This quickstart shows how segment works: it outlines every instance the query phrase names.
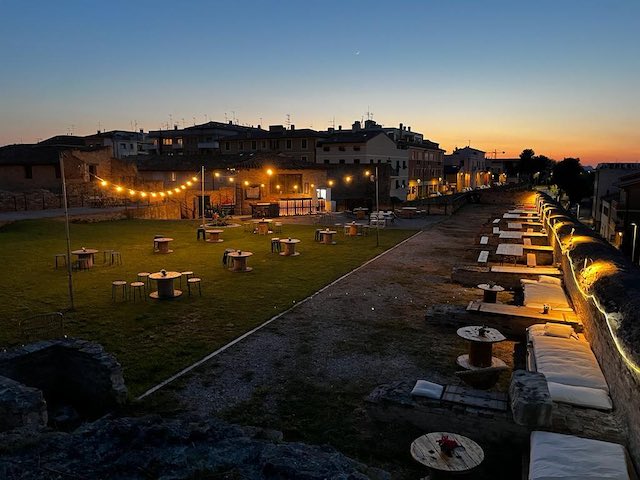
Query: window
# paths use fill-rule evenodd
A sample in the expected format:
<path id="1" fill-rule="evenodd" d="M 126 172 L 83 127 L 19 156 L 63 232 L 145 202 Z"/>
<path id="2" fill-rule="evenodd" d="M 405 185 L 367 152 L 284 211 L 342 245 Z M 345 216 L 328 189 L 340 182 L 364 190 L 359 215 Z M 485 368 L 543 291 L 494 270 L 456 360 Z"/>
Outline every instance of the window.
<path id="1" fill-rule="evenodd" d="M 261 148 L 264 149 L 266 148 L 266 141 L 263 140 L 261 143 Z"/>
<path id="2" fill-rule="evenodd" d="M 288 139 L 286 141 L 286 149 L 289 149 L 289 151 L 292 147 L 292 140 Z"/>
<path id="3" fill-rule="evenodd" d="M 340 159 L 339 162 L 339 164 L 345 164 L 345 160 L 344 159 Z"/>
<path id="4" fill-rule="evenodd" d="M 402 168 L 405 169 L 407 168 L 406 161 L 403 161 L 402 164 Z"/>
<path id="5" fill-rule="evenodd" d="M 126 150 L 126 148 L 127 148 L 125 143 L 120 143 L 120 148 L 124 150 Z"/>
<path id="6" fill-rule="evenodd" d="M 338 150 L 343 152 L 347 150 L 346 149 L 344 146 L 339 146 Z"/>
<path id="7" fill-rule="evenodd" d="M 133 144 L 131 143 L 130 142 L 129 147 L 132 151 L 133 149 Z"/>
<path id="8" fill-rule="evenodd" d="M 395 188 L 398 189 L 400 185 L 399 180 L 395 180 Z"/>
<path id="9" fill-rule="evenodd" d="M 369 163 L 372 164 L 374 163 L 374 160 L 372 159 L 370 159 Z"/>
<path id="10" fill-rule="evenodd" d="M 308 147 L 307 143 L 307 139 L 302 139 L 301 142 L 301 148 L 303 149 L 307 149 Z"/>
<path id="11" fill-rule="evenodd" d="M 329 164 L 330 162 L 330 160 L 328 159 L 324 159 L 324 164 Z"/>
<path id="12" fill-rule="evenodd" d="M 302 174 L 277 174 L 270 177 L 270 192 L 277 192 L 283 194 L 288 194 L 299 193 L 302 185 Z"/>
<path id="13" fill-rule="evenodd" d="M 55 166 L 55 176 L 57 179 L 61 178 L 61 173 L 60 166 L 61 165 L 57 164 Z"/>
<path id="14" fill-rule="evenodd" d="M 252 141 L 251 144 L 251 148 L 252 150 L 256 150 L 257 148 L 257 143 L 256 141 Z"/>
<path id="15" fill-rule="evenodd" d="M 244 147 L 242 140 L 240 143 L 239 141 L 239 150 L 242 151 Z"/>
<path id="16" fill-rule="evenodd" d="M 359 146 L 354 146 L 353 149 L 355 151 L 360 151 L 361 147 Z"/>
<path id="17" fill-rule="evenodd" d="M 354 164 L 360 164 L 360 159 L 354 159 Z"/>
<path id="18" fill-rule="evenodd" d="M 228 150 L 226 151 L 230 150 L 230 142 L 225 142 L 225 150 Z"/>
<path id="19" fill-rule="evenodd" d="M 305 182 L 304 185 L 303 193 L 308 195 L 310 192 L 310 184 L 307 182 Z"/>
<path id="20" fill-rule="evenodd" d="M 301 156 L 301 160 L 305 162 L 309 161 L 308 160 L 308 157 L 306 156 Z"/>
<path id="21" fill-rule="evenodd" d="M 28 179 L 32 179 L 33 177 L 32 166 L 30 165 L 26 165 L 24 166 L 24 170 L 25 178 Z"/>
<path id="22" fill-rule="evenodd" d="M 330 147 L 326 146 L 324 148 L 323 146 L 323 151 L 327 152 L 330 151 Z"/>

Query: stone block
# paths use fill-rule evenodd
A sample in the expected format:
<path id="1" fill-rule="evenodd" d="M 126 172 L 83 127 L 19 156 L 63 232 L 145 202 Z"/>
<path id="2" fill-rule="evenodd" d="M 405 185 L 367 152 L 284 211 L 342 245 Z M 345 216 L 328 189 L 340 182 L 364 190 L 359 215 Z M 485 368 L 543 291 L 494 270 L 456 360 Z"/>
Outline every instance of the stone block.
<path id="1" fill-rule="evenodd" d="M 509 392 L 511 407 L 514 421 L 520 425 L 534 427 L 551 426 L 553 405 L 548 388 L 546 379 L 543 374 L 536 372 L 529 372 L 522 370 L 516 370 L 512 376 Z"/>
<path id="2" fill-rule="evenodd" d="M 38 389 L 29 387 L 6 377 L 0 376 L 0 432 L 11 430 L 17 428 L 34 430 L 46 426 L 48 418 L 47 410 L 47 406 L 41 391 Z"/>

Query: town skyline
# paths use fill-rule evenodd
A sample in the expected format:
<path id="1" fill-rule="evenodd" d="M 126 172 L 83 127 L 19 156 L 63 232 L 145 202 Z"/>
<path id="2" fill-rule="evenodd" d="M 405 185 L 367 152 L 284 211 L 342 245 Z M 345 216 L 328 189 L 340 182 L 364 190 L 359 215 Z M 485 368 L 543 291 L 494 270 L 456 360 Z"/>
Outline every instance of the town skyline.
<path id="1" fill-rule="evenodd" d="M 408 125 L 449 152 L 468 145 L 505 158 L 518 156 L 526 147 L 556 160 L 578 156 L 586 166 L 604 162 L 634 162 L 640 160 L 640 148 L 636 140 L 640 108 L 640 67 L 632 22 L 640 12 L 638 2 L 624 1 L 603 5 L 596 2 L 539 2 L 534 5 L 516 5 L 506 2 L 473 3 L 404 2 L 393 9 L 382 3 L 324 3 L 322 10 L 285 2 L 266 4 L 249 1 L 228 5 L 194 1 L 176 12 L 168 2 L 128 4 L 116 1 L 109 11 L 123 13 L 119 22 L 98 22 L 101 6 L 70 2 L 59 4 L 6 2 L 6 27 L 0 35 L 0 58 L 7 73 L 1 79 L 0 145 L 31 142 L 62 134 L 90 135 L 98 130 L 155 130 L 176 124 L 180 127 L 216 121 L 267 127 L 276 124 L 325 130 L 334 124 L 346 128 L 370 114 L 377 123 L 387 126 Z"/>

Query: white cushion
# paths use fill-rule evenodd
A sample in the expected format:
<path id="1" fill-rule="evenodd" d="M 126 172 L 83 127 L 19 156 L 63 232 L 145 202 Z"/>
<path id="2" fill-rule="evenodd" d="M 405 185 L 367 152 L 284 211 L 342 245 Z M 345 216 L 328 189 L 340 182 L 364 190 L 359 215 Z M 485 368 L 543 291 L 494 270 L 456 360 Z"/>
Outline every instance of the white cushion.
<path id="1" fill-rule="evenodd" d="M 553 401 L 602 410 L 612 410 L 613 407 L 611 399 L 605 390 L 585 387 L 565 385 L 554 382 L 548 382 L 548 387 L 550 395 Z"/>
<path id="2" fill-rule="evenodd" d="M 524 305 L 533 308 L 542 308 L 545 304 L 555 310 L 560 310 L 571 309 L 571 308 L 567 301 L 564 291 L 562 287 L 551 283 L 538 282 L 536 283 L 523 283 L 524 295 Z"/>
<path id="3" fill-rule="evenodd" d="M 547 283 L 554 284 L 560 286 L 562 286 L 562 281 L 560 278 L 552 277 L 553 276 L 540 275 L 538 281 L 541 283 Z"/>
<path id="4" fill-rule="evenodd" d="M 588 342 L 584 341 L 578 341 L 572 338 L 561 338 L 542 335 L 533 335 L 531 340 L 534 350 L 537 371 L 543 373 L 548 381 L 571 385 L 598 388 L 608 392 L 608 386 Z"/>
<path id="5" fill-rule="evenodd" d="M 547 432 L 534 431 L 531 435 L 529 480 L 580 480 L 589 479 L 612 480 L 628 480 L 629 476 L 626 464 L 624 447 L 618 444 Z"/>
<path id="6" fill-rule="evenodd" d="M 442 395 L 443 390 L 443 386 L 438 384 L 423 380 L 418 380 L 411 393 L 411 395 L 427 397 L 427 398 L 440 399 Z"/>
<path id="7" fill-rule="evenodd" d="M 544 329 L 545 330 L 544 335 L 565 338 L 569 338 L 573 335 L 574 331 L 572 327 L 568 325 L 561 324 L 549 322 L 545 324 Z"/>

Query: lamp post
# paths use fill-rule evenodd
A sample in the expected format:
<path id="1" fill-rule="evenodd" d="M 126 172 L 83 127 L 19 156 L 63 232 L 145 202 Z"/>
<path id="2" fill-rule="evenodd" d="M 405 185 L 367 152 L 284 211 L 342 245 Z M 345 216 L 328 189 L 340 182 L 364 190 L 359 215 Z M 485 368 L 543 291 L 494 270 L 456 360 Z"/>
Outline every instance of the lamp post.
<path id="1" fill-rule="evenodd" d="M 633 226 L 633 230 L 632 247 L 631 262 L 633 263 L 635 256 L 636 238 L 638 225 L 634 222 L 630 224 Z"/>
<path id="2" fill-rule="evenodd" d="M 380 213 L 379 206 L 379 186 L 378 169 L 378 165 L 375 168 L 375 173 L 370 178 L 371 181 L 375 181 L 376 203 L 376 247 L 380 246 L 379 245 L 379 222 L 380 218 L 379 217 Z"/>

